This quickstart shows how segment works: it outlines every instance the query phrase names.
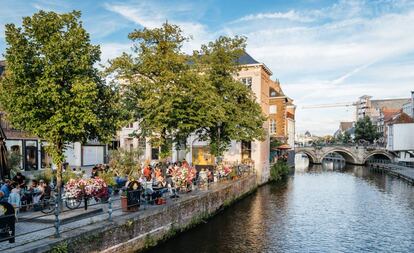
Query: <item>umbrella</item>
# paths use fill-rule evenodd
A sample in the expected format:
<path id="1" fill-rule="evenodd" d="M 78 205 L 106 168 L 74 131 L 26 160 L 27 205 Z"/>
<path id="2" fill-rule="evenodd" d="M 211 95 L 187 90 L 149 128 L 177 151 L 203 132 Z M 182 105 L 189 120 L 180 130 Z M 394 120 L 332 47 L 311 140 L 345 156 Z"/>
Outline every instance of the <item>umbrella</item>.
<path id="1" fill-rule="evenodd" d="M 4 180 L 7 175 L 8 177 L 10 172 L 8 168 L 7 153 L 7 149 L 4 141 L 6 138 L 6 136 L 3 130 L 2 125 L 2 120 L 1 115 L 2 117 L 2 113 L 0 110 L 0 179 L 4 181 Z"/>

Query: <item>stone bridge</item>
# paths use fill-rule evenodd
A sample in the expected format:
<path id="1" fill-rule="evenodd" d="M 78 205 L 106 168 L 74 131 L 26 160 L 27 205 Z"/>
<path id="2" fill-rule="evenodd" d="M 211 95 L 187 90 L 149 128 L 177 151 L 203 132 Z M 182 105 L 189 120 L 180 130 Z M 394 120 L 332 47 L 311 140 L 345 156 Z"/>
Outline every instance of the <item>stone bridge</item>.
<path id="1" fill-rule="evenodd" d="M 369 158 L 378 159 L 389 159 L 393 161 L 395 156 L 384 148 L 378 147 L 354 146 L 313 146 L 311 147 L 296 147 L 295 150 L 296 153 L 302 153 L 308 156 L 310 163 L 316 164 L 320 164 L 327 155 L 331 153 L 336 153 L 340 155 L 345 159 L 347 163 L 351 164 L 364 165 Z"/>

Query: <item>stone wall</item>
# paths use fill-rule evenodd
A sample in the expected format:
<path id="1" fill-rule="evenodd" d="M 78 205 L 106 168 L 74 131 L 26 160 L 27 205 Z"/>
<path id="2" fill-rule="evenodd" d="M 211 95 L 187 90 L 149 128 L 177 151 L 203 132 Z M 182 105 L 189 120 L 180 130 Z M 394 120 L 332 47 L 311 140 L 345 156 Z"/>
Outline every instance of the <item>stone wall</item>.
<path id="1" fill-rule="evenodd" d="M 80 228 L 69 235 L 64 234 L 62 239 L 58 240 L 54 240 L 54 244 L 44 245 L 36 249 L 29 250 L 25 252 L 52 252 L 64 248 L 66 252 L 104 252 L 108 253 L 113 252 L 137 252 L 156 245 L 159 241 L 167 239 L 176 234 L 198 224 L 230 204 L 234 201 L 254 191 L 257 187 L 256 178 L 254 174 L 235 181 L 229 182 L 214 186 L 214 188 L 188 198 L 184 198 L 170 204 L 142 212 L 129 213 L 115 218 L 113 222 L 102 222 Z"/>

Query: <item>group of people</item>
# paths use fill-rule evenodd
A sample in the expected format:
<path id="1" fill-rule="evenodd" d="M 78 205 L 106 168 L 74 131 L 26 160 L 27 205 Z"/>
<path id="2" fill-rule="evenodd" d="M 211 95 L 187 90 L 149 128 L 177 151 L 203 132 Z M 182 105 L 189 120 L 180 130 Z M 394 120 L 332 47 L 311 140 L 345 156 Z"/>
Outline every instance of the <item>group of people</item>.
<path id="1" fill-rule="evenodd" d="M 32 180 L 29 186 L 26 177 L 19 172 L 11 180 L 5 179 L 0 188 L 0 202 L 6 202 L 10 203 L 14 207 L 17 213 L 21 209 L 26 210 L 30 207 L 39 203 L 43 198 L 50 197 L 51 193 L 51 188 L 48 183 L 43 180 Z"/>

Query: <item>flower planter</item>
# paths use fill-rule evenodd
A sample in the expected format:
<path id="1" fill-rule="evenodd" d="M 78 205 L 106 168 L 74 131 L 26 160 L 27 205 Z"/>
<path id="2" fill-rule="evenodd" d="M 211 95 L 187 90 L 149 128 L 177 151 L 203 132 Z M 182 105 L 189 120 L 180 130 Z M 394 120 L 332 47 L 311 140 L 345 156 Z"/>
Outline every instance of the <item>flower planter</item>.
<path id="1" fill-rule="evenodd" d="M 128 203 L 127 196 L 121 196 L 121 204 L 122 210 L 123 212 L 127 212 L 129 211 L 128 208 Z"/>

